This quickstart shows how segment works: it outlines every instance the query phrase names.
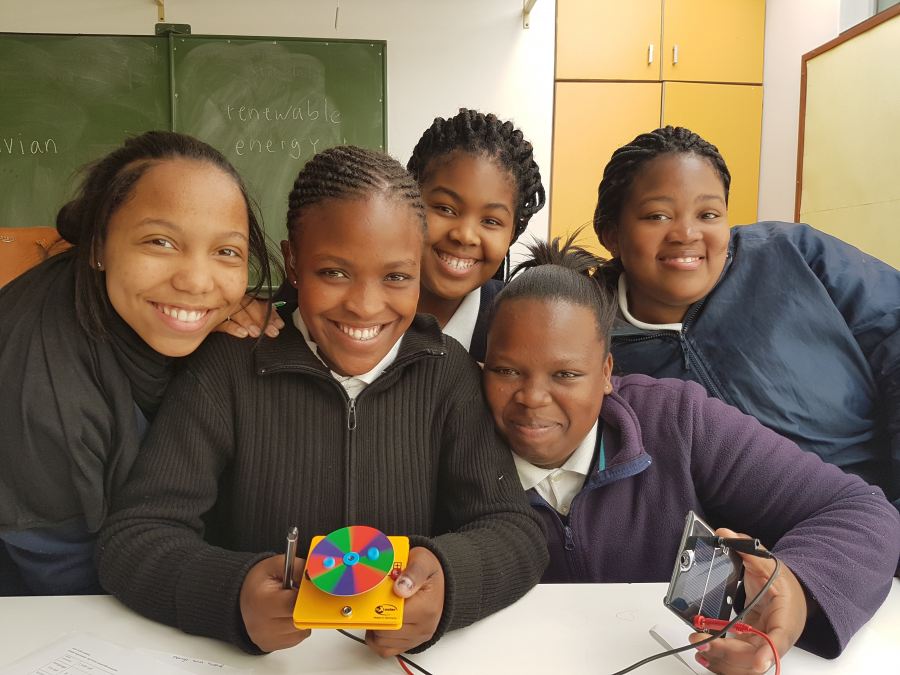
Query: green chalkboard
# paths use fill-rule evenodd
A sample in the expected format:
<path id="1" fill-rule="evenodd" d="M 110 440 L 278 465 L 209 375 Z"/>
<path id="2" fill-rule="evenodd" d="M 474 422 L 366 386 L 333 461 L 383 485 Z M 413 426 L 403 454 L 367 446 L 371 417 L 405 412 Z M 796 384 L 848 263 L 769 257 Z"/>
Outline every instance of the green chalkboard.
<path id="1" fill-rule="evenodd" d="M 288 194 L 300 168 L 319 150 L 346 143 L 382 150 L 385 145 L 384 101 L 385 47 L 384 42 L 328 41 L 298 39 L 172 36 L 175 129 L 196 136 L 221 150 L 236 166 L 261 207 L 266 230 L 275 242 L 285 238 L 285 220 Z"/>
<path id="2" fill-rule="evenodd" d="M 154 37 L 0 34 L 0 217 L 0 227 L 54 225 L 57 209 L 71 197 L 78 168 L 110 151 L 130 135 L 156 128 L 170 128 L 170 119 L 167 39 Z"/>
<path id="3" fill-rule="evenodd" d="M 280 38 L 173 35 L 162 37 L 9 34 L 0 35 L 0 226 L 52 225 L 58 208 L 70 198 L 75 170 L 117 146 L 125 137 L 158 127 L 193 134 L 222 151 L 237 167 L 262 210 L 264 224 L 272 240 L 284 239 L 287 196 L 297 172 L 316 151 L 347 142 L 378 150 L 386 147 L 385 102 L 385 43 L 381 41 L 334 41 Z"/>

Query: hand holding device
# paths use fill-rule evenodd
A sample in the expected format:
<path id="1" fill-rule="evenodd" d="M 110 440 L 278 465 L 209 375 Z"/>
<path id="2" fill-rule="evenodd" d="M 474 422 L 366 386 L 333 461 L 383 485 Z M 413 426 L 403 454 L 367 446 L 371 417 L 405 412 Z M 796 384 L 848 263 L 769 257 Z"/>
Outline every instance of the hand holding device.
<path id="1" fill-rule="evenodd" d="M 425 547 L 415 547 L 410 551 L 408 564 L 401 574 L 394 582 L 394 592 L 406 598 L 404 611 L 403 624 L 400 630 L 392 631 L 368 630 L 366 636 L 366 643 L 377 653 L 383 657 L 396 655 L 409 650 L 431 639 L 435 632 L 442 616 L 444 603 L 444 575 L 442 566 L 436 556 Z"/>
<path id="2" fill-rule="evenodd" d="M 768 635 L 779 655 L 783 655 L 795 644 L 804 629 L 809 613 L 806 596 L 797 578 L 786 565 L 782 564 L 779 574 L 768 591 L 743 619 L 744 623 Z M 713 641 L 698 656 L 698 660 L 716 673 L 766 672 L 773 662 L 773 655 L 770 647 L 759 637 L 749 634 L 738 634 L 734 639 Z M 744 588 L 748 599 L 754 597 L 763 587 L 775 569 L 775 561 L 740 552 L 744 567 Z M 717 529 L 714 535 L 725 538 L 750 539 L 746 536 L 727 529 Z M 689 638 L 692 643 L 708 638 L 706 633 L 696 633 Z"/>
<path id="3" fill-rule="evenodd" d="M 241 613 L 248 635 L 253 643 L 263 651 L 269 652 L 294 646 L 310 635 L 310 630 L 298 630 L 294 625 L 292 614 L 296 595 L 296 591 L 283 588 L 283 574 L 285 566 L 285 555 L 279 555 L 264 559 L 252 567 L 247 574 L 241 588 L 239 599 Z M 300 567 L 294 567 L 294 581 L 299 581 Z"/>
<path id="4" fill-rule="evenodd" d="M 726 545 L 721 545 L 712 529 L 692 511 L 688 511 L 676 562 L 664 604 L 693 628 L 693 617 L 700 615 L 717 619 L 726 619 L 730 617 L 734 601 L 743 572 L 743 565 L 737 553 Z"/>
<path id="5" fill-rule="evenodd" d="M 366 526 L 353 526 L 339 529 L 325 536 L 316 536 L 312 540 L 293 613 L 294 626 L 300 629 L 321 628 L 397 630 L 403 625 L 404 597 L 394 592 L 394 581 L 400 577 L 409 557 L 409 541 L 407 537 L 389 537 L 374 528 Z"/>

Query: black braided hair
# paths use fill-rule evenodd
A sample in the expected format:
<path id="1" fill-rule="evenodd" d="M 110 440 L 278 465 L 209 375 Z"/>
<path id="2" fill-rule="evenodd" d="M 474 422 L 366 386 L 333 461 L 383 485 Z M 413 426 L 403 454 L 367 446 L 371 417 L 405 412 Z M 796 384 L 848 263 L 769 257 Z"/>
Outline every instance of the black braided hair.
<path id="1" fill-rule="evenodd" d="M 190 136 L 168 131 L 151 131 L 128 139 L 121 146 L 83 170 L 84 176 L 75 198 L 60 209 L 56 218 L 56 226 L 61 236 L 74 245 L 75 267 L 75 310 L 80 326 L 91 335 L 101 338 L 109 336 L 108 324 L 115 312 L 107 296 L 105 274 L 96 267 L 105 242 L 109 220 L 129 197 L 138 181 L 148 169 L 163 161 L 177 159 L 184 159 L 207 163 L 218 168 L 234 180 L 246 203 L 249 228 L 250 275 L 258 280 L 249 293 L 255 293 L 262 288 L 271 286 L 272 265 L 266 237 L 257 214 L 258 208 L 249 195 L 242 179 L 228 160 L 218 151 L 209 145 Z"/>
<path id="2" fill-rule="evenodd" d="M 553 301 L 561 301 L 591 309 L 594 314 L 599 338 L 609 352 L 609 335 L 617 309 L 615 297 L 609 288 L 598 279 L 597 272 L 604 264 L 605 260 L 574 244 L 581 233 L 580 229 L 569 235 L 563 243 L 558 236 L 548 243 L 536 240 L 527 246 L 531 257 L 516 266 L 509 282 L 495 298 L 488 330 L 501 305 L 505 302 L 516 299 L 537 299 Z"/>
<path id="3" fill-rule="evenodd" d="M 447 119 L 437 117 L 419 140 L 406 167 L 421 186 L 426 181 L 438 160 L 456 151 L 489 157 L 510 173 L 516 188 L 516 200 L 512 241 L 516 240 L 525 230 L 532 216 L 544 207 L 546 199 L 539 168 L 533 157 L 533 147 L 524 137 L 523 133 L 508 121 L 502 121 L 492 114 L 484 114 L 474 110 L 460 109 L 458 114 Z M 500 279 L 505 277 L 505 271 L 502 267 Z"/>
<path id="4" fill-rule="evenodd" d="M 296 234 L 301 224 L 304 210 L 329 199 L 361 199 L 377 193 L 407 203 L 415 212 L 424 233 L 426 226 L 424 205 L 417 183 L 402 165 L 387 154 L 347 145 L 330 148 L 315 155 L 298 174 L 288 200 L 287 225 L 289 235 Z"/>
<path id="5" fill-rule="evenodd" d="M 598 190 L 598 200 L 594 215 L 593 227 L 601 243 L 604 235 L 616 227 L 631 184 L 643 165 L 650 160 L 665 154 L 693 154 L 708 159 L 722 180 L 727 206 L 731 176 L 724 159 L 715 146 L 687 128 L 667 126 L 638 136 L 628 144 L 617 149 L 606 166 Z"/>

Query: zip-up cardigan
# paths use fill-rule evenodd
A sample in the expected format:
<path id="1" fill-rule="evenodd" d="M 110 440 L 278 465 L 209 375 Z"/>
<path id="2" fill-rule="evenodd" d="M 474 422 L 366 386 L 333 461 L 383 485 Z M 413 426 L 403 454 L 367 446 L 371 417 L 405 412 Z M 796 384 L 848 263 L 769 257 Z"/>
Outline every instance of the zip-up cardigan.
<path id="1" fill-rule="evenodd" d="M 497 434 L 483 398 L 478 367 L 458 343 L 444 338 L 432 316 L 418 315 L 403 337 L 397 360 L 353 401 L 308 347 L 290 320 L 276 339 L 264 338 L 256 344 L 215 334 L 188 360 L 169 390 L 124 489 L 114 499 L 114 510 L 101 533 L 97 554 L 101 583 L 124 603 L 144 615 L 188 632 L 229 641 L 252 653 L 259 651 L 247 636 L 238 607 L 243 578 L 254 564 L 282 549 L 286 531 L 295 524 L 300 529 L 299 555 L 305 556 L 311 537 L 348 525 L 367 524 L 391 535 L 409 535 L 413 546 L 427 546 L 438 558 L 445 574 L 445 603 L 437 632 L 426 648 L 448 630 L 465 626 L 515 601 L 538 581 L 548 559 L 541 527 L 519 486 L 509 450 Z"/>

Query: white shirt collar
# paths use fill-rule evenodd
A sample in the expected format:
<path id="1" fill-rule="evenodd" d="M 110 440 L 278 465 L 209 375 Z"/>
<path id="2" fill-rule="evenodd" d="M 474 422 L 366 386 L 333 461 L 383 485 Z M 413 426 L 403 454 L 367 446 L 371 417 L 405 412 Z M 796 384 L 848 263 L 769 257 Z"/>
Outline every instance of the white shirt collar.
<path id="1" fill-rule="evenodd" d="M 335 373 L 329 367 L 329 371 L 333 378 L 341 384 L 347 392 L 350 398 L 354 398 L 368 385 L 374 381 L 396 360 L 402 339 L 397 340 L 382 360 L 372 369 L 366 373 L 354 376 L 346 376 Z M 309 348 L 324 365 L 328 367 L 319 354 L 316 343 L 312 340 L 298 308 L 292 314 L 293 323 L 300 332 Z"/>
<path id="2" fill-rule="evenodd" d="M 568 514 L 573 499 L 583 487 L 584 481 L 591 469 L 597 440 L 599 421 L 597 421 L 567 461 L 559 468 L 545 469 L 534 465 L 513 453 L 514 460 L 521 484 L 525 490 L 533 488 L 555 509 L 564 515 Z"/>
<path id="3" fill-rule="evenodd" d="M 632 325 L 639 328 L 650 331 L 663 330 L 672 330 L 680 332 L 682 329 L 682 323 L 660 324 L 652 324 L 644 322 L 632 316 L 628 309 L 627 292 L 627 285 L 626 278 L 624 273 L 620 273 L 618 280 L 618 302 L 620 310 L 624 318 Z"/>
<path id="4" fill-rule="evenodd" d="M 467 294 L 443 329 L 443 333 L 454 338 L 468 351 L 470 350 L 471 342 L 478 317 L 481 297 L 481 288 L 479 287 Z"/>

